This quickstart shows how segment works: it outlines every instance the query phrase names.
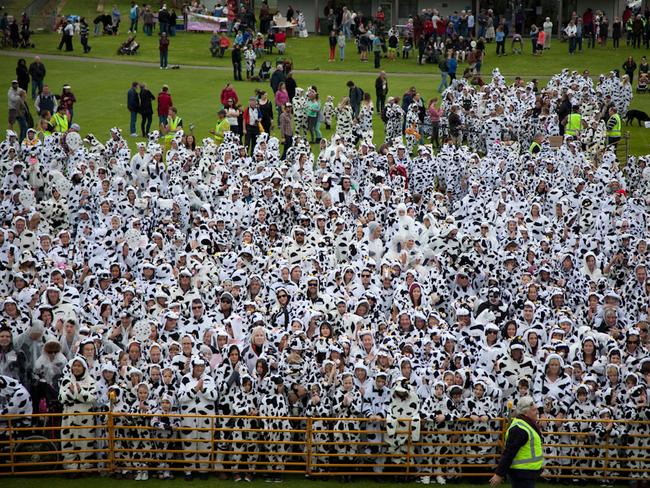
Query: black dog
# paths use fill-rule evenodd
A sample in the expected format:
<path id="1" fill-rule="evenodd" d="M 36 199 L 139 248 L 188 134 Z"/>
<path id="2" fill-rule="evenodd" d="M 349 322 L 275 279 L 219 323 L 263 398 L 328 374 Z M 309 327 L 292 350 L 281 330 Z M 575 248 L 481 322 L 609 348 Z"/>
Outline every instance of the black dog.
<path id="1" fill-rule="evenodd" d="M 646 113 L 640 110 L 633 109 L 627 111 L 625 118 L 626 122 L 626 125 L 628 125 L 636 119 L 640 127 L 644 121 L 645 122 L 650 121 L 650 116 Z"/>

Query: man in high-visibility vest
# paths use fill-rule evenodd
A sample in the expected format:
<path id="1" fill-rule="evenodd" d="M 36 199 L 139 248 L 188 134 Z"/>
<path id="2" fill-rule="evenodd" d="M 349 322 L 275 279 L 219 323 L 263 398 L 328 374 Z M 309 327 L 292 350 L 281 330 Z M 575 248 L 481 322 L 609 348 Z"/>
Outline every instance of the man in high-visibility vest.
<path id="1" fill-rule="evenodd" d="M 586 125 L 580 113 L 580 109 L 577 105 L 572 107 L 572 112 L 566 117 L 564 122 L 565 126 L 565 135 L 570 135 L 574 137 L 574 140 L 579 135 L 580 131 L 586 127 Z"/>
<path id="2" fill-rule="evenodd" d="M 171 146 L 171 142 L 178 131 L 182 129 L 183 121 L 182 123 L 182 118 L 177 115 L 177 110 L 174 106 L 170 107 L 168 112 L 167 123 L 162 125 L 162 129 L 165 134 L 164 138 L 164 142 L 165 150 L 168 150 Z"/>
<path id="3" fill-rule="evenodd" d="M 612 106 L 609 110 L 609 117 L 607 121 L 607 129 L 608 145 L 614 145 L 618 144 L 621 138 L 622 121 L 620 116 L 617 112 L 616 107 Z"/>
<path id="4" fill-rule="evenodd" d="M 225 132 L 230 130 L 230 125 L 226 118 L 226 111 L 223 109 L 218 112 L 218 120 L 216 124 L 214 129 L 209 132 L 214 135 L 215 143 L 218 145 L 222 143 L 224 139 Z"/>
<path id="5" fill-rule="evenodd" d="M 543 134 L 539 133 L 537 133 L 534 138 L 529 148 L 529 153 L 533 155 L 538 154 L 542 149 L 543 138 L 544 138 Z"/>
<path id="6" fill-rule="evenodd" d="M 495 473 L 490 480 L 490 485 L 494 487 L 500 484 L 508 473 L 512 488 L 534 488 L 537 479 L 542 469 L 544 460 L 541 433 L 537 425 L 538 415 L 538 410 L 533 397 L 525 396 L 518 401 L 515 410 L 515 415 L 506 433 L 505 446 Z"/>
<path id="7" fill-rule="evenodd" d="M 65 107 L 63 105 L 59 105 L 57 112 L 52 116 L 50 120 L 50 124 L 53 128 L 53 132 L 62 133 L 68 132 L 69 124 L 69 119 L 68 119 Z"/>

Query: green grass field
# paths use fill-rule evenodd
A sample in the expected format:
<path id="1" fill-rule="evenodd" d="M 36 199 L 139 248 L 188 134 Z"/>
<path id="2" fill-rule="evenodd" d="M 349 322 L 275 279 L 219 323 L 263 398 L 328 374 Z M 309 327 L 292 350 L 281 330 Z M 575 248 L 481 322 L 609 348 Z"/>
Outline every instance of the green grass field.
<path id="1" fill-rule="evenodd" d="M 199 139 L 207 136 L 216 119 L 216 111 L 220 108 L 219 94 L 225 82 L 232 80 L 231 65 L 228 54 L 224 59 L 212 58 L 208 50 L 210 34 L 180 33 L 171 40 L 169 63 L 181 65 L 181 70 L 158 70 L 157 38 L 139 34 L 140 55 L 126 57 L 117 55 L 117 48 L 127 33 L 114 37 L 91 37 L 92 53 L 83 55 L 77 37 L 74 41 L 75 51 L 70 54 L 56 50 L 59 38 L 58 34 L 40 34 L 33 37 L 37 49 L 19 52 L 29 60 L 35 54 L 55 54 L 62 58 L 44 60 L 48 69 L 47 81 L 57 93 L 65 82 L 71 84 L 78 100 L 75 110 L 75 122 L 80 123 L 83 134 L 90 132 L 106 140 L 109 127 L 120 126 L 128 133 L 129 114 L 126 109 L 126 93 L 132 81 L 144 81 L 156 95 L 163 83 L 169 84 L 174 101 L 187 127 L 192 122 L 196 127 L 194 133 Z M 353 43 L 348 44 L 345 62 L 327 63 L 327 38 L 311 37 L 307 39 L 288 39 L 287 54 L 294 62 L 295 76 L 300 86 L 316 85 L 321 95 L 334 95 L 337 100 L 347 94 L 346 82 L 351 78 L 366 91 L 374 95 L 374 82 L 377 72 L 371 63 L 360 63 Z M 494 45 L 488 45 L 483 71 L 485 80 L 489 80 L 491 70 L 496 66 L 511 80 L 516 74 L 528 79 L 536 77 L 543 83 L 553 74 L 564 68 L 580 70 L 587 68 L 594 75 L 620 67 L 629 53 L 639 58 L 642 52 L 624 48 L 616 50 L 610 48 L 587 50 L 576 56 L 568 56 L 566 45 L 554 39 L 551 50 L 539 58 L 528 54 L 498 58 L 494 56 Z M 436 65 L 418 65 L 413 56 L 410 60 L 382 61 L 382 68 L 389 73 L 390 95 L 401 95 L 413 84 L 426 100 L 435 96 L 440 77 Z M 649 153 L 650 131 L 643 128 L 631 127 L 631 152 L 635 154 Z M 17 58 L 5 55 L 18 53 L 0 51 L 0 77 L 7 83 L 13 78 Z M 95 2 L 72 0 L 65 3 L 63 12 L 91 16 L 96 10 Z M 270 89 L 267 83 L 235 82 L 240 99 L 244 100 L 258 88 Z M 630 106 L 650 113 L 650 95 L 638 95 Z M 383 140 L 383 125 L 378 116 L 375 120 L 375 140 Z M 119 4 L 125 19 L 127 2 L 121 0 Z M 87 57 L 100 58 L 100 61 L 80 62 Z M 275 61 L 277 54 L 263 57 Z M 329 136 L 331 131 L 323 131 L 323 136 Z M 460 73 L 465 65 L 459 65 Z M 257 69 L 263 60 L 258 60 Z"/>
<path id="2" fill-rule="evenodd" d="M 92 484 L 93 488 L 114 488 L 119 482 L 119 486 L 147 486 L 158 482 L 151 480 L 145 484 L 131 480 L 123 480 L 117 481 L 104 477 L 98 477 L 70 480 L 59 477 L 26 477 L 0 478 L 0 484 L 5 488 L 42 488 L 44 481 L 47 480 L 47 488 L 86 488 Z M 182 477 L 169 481 L 159 481 L 160 485 L 172 488 L 179 487 L 207 488 L 217 486 L 231 486 L 235 485 L 233 481 L 220 481 L 213 477 L 206 481 L 195 479 L 191 483 L 185 482 Z M 308 486 L 331 486 L 340 484 L 336 478 L 323 477 L 315 481 L 311 481 L 301 477 L 295 476 L 286 478 L 280 486 L 290 488 L 304 488 Z M 366 478 L 353 478 L 353 487 L 358 488 L 367 488 L 380 486 L 377 481 Z M 238 483 L 243 486 L 270 486 L 261 479 L 256 479 L 251 483 Z M 393 487 L 404 486 L 403 482 L 398 483 L 386 480 L 381 486 Z M 476 488 L 477 484 L 450 484 L 455 488 Z M 546 483 L 538 483 L 537 488 L 550 488 L 558 486 Z M 503 483 L 503 487 L 509 486 Z M 488 488 L 487 482 L 484 486 Z"/>

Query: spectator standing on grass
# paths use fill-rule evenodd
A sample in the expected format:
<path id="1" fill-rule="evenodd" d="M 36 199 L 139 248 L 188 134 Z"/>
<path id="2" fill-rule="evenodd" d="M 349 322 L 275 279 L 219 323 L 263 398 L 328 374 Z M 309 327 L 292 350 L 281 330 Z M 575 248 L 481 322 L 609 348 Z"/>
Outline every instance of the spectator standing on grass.
<path id="1" fill-rule="evenodd" d="M 218 118 L 214 129 L 210 130 L 210 133 L 214 136 L 215 144 L 221 144 L 224 139 L 225 133 L 230 130 L 230 126 L 226 117 L 226 109 L 222 109 L 217 114 Z"/>
<path id="2" fill-rule="evenodd" d="M 168 51 L 170 42 L 167 33 L 163 32 L 160 36 L 159 42 L 160 64 L 160 69 L 167 69 L 168 63 Z"/>
<path id="3" fill-rule="evenodd" d="M 171 11 L 169 15 L 169 35 L 172 36 L 172 37 L 176 35 L 176 29 L 177 19 L 178 17 L 175 11 L 175 9 L 171 9 Z"/>
<path id="4" fill-rule="evenodd" d="M 137 33 L 138 24 L 138 20 L 140 15 L 139 7 L 135 2 L 131 2 L 131 5 L 129 13 L 130 22 L 129 33 Z"/>
<path id="5" fill-rule="evenodd" d="M 458 63 L 456 57 L 452 54 L 454 53 L 450 53 L 447 62 L 447 68 L 449 76 L 450 82 L 450 83 L 454 81 L 456 78 L 457 69 L 457 65 Z"/>
<path id="6" fill-rule="evenodd" d="M 537 35 L 536 44 L 536 52 L 539 56 L 543 54 L 545 42 L 545 38 L 546 34 L 544 30 L 539 30 Z"/>
<path id="7" fill-rule="evenodd" d="M 238 103 L 238 95 L 235 89 L 229 81 L 222 90 L 220 94 L 220 102 L 224 108 L 227 104 L 229 99 L 232 99 L 235 103 Z"/>
<path id="8" fill-rule="evenodd" d="M 500 24 L 497 29 L 495 34 L 496 46 L 496 56 L 506 56 L 505 49 L 505 33 L 502 26 Z"/>
<path id="9" fill-rule="evenodd" d="M 337 37 L 337 43 L 339 51 L 339 58 L 341 62 L 343 62 L 345 57 L 346 36 L 344 35 L 342 31 L 340 31 Z"/>
<path id="10" fill-rule="evenodd" d="M 149 5 L 146 5 L 142 14 L 143 25 L 143 29 L 144 33 L 148 36 L 152 36 L 154 25 L 154 15 Z"/>
<path id="11" fill-rule="evenodd" d="M 637 66 L 631 54 L 623 64 L 622 67 L 626 75 L 628 75 L 630 83 L 631 84 L 633 83 L 634 73 L 637 67 Z"/>
<path id="12" fill-rule="evenodd" d="M 72 124 L 74 113 L 74 105 L 76 102 L 76 98 L 71 90 L 71 86 L 66 84 L 63 87 L 61 95 L 59 101 L 60 105 L 64 107 L 67 112 L 70 124 Z"/>
<path id="13" fill-rule="evenodd" d="M 279 90 L 280 84 L 284 82 L 285 80 L 284 66 L 282 63 L 278 63 L 275 69 L 270 78 L 270 85 L 272 90 L 274 94 Z"/>
<path id="14" fill-rule="evenodd" d="M 249 98 L 249 105 L 243 110 L 243 133 L 245 137 L 245 145 L 248 149 L 249 155 L 253 156 L 253 153 L 259 133 L 259 126 L 261 119 L 257 103 L 257 98 L 253 96 Z"/>
<path id="15" fill-rule="evenodd" d="M 278 113 L 278 121 L 281 116 L 283 112 L 283 108 L 290 100 L 288 93 L 286 89 L 286 85 L 284 81 L 280 83 L 277 91 L 275 93 L 275 102 Z"/>
<path id="16" fill-rule="evenodd" d="M 239 44 L 235 44 L 232 50 L 231 54 L 231 58 L 233 69 L 234 81 L 242 81 L 242 65 L 241 67 L 242 60 L 242 56 L 241 49 Z"/>
<path id="17" fill-rule="evenodd" d="M 623 26 L 621 21 L 619 17 L 615 17 L 612 26 L 612 39 L 613 43 L 612 44 L 613 48 L 618 48 L 619 46 Z"/>
<path id="18" fill-rule="evenodd" d="M 296 94 L 297 83 L 296 82 L 293 75 L 293 72 L 289 72 L 286 76 L 285 83 L 286 88 L 290 101 L 291 99 L 292 101 Z"/>
<path id="19" fill-rule="evenodd" d="M 552 34 L 553 24 L 549 17 L 546 17 L 544 22 L 542 25 L 543 30 L 544 34 L 544 49 L 550 49 L 551 47 L 551 40 Z"/>
<path id="20" fill-rule="evenodd" d="M 442 53 L 438 61 L 438 65 L 440 72 L 441 76 L 441 80 L 440 84 L 438 88 L 438 92 L 441 93 L 448 87 L 448 66 L 446 57 Z"/>
<path id="21" fill-rule="evenodd" d="M 169 89 L 168 85 L 163 85 L 162 89 L 157 98 L 159 122 L 162 126 L 167 124 L 169 110 L 173 105 L 172 97 L 169 93 Z"/>
<path id="22" fill-rule="evenodd" d="M 29 70 L 26 63 L 26 59 L 20 58 L 17 63 L 16 70 L 15 69 L 16 75 L 16 79 L 18 80 L 18 84 L 21 89 L 27 91 L 30 84 L 30 77 Z"/>
<path id="23" fill-rule="evenodd" d="M 47 110 L 51 115 L 57 112 L 58 102 L 55 96 L 51 93 L 48 85 L 43 85 L 43 90 L 37 97 L 34 103 L 35 105 L 37 115 L 43 115 Z"/>
<path id="24" fill-rule="evenodd" d="M 169 26 L 170 16 L 166 6 L 167 5 L 163 5 L 159 11 L 158 16 L 159 30 L 160 34 L 169 32 Z"/>
<path id="25" fill-rule="evenodd" d="M 147 137 L 152 123 L 153 109 L 153 102 L 156 100 L 152 93 L 147 87 L 145 83 L 140 83 L 139 102 L 140 113 L 142 117 L 141 128 L 142 136 Z"/>
<path id="26" fill-rule="evenodd" d="M 355 85 L 353 81 L 351 80 L 347 82 L 347 86 L 349 89 L 349 95 L 350 103 L 353 113 L 353 117 L 357 118 L 360 108 L 361 102 L 363 98 L 363 90 Z"/>
<path id="27" fill-rule="evenodd" d="M 379 75 L 375 81 L 376 105 L 376 110 L 378 114 L 382 113 L 384 109 L 388 92 L 388 84 L 387 77 L 385 71 L 381 71 Z"/>
<path id="28" fill-rule="evenodd" d="M 80 41 L 82 45 L 84 54 L 90 52 L 91 48 L 88 44 L 89 36 L 89 27 L 85 19 L 85 17 L 81 17 L 80 22 Z"/>
<path id="29" fill-rule="evenodd" d="M 13 80 L 9 89 L 7 97 L 8 99 L 8 119 L 9 129 L 13 129 L 13 126 L 17 119 L 20 102 L 19 86 L 17 80 Z"/>
<path id="30" fill-rule="evenodd" d="M 137 81 L 133 81 L 131 87 L 127 93 L 127 107 L 130 113 L 130 133 L 131 137 L 137 137 L 136 127 L 137 121 L 137 117 L 140 107 L 140 100 L 138 91 L 137 91 L 139 84 Z"/>
<path id="31" fill-rule="evenodd" d="M 35 100 L 38 95 L 42 93 L 44 85 L 44 79 L 46 75 L 46 69 L 45 65 L 41 61 L 40 56 L 35 56 L 34 61 L 30 64 L 29 69 L 29 74 L 31 77 L 31 84 L 32 92 L 31 90 L 32 99 Z"/>
<path id="32" fill-rule="evenodd" d="M 531 43 L 532 55 L 536 55 L 537 53 L 537 46 L 538 42 L 539 30 L 535 24 L 532 24 L 529 32 Z"/>
<path id="33" fill-rule="evenodd" d="M 378 35 L 369 35 L 372 43 L 372 49 L 374 57 L 374 65 L 375 69 L 379 69 L 381 64 L 382 42 L 382 38 Z"/>
<path id="34" fill-rule="evenodd" d="M 565 33 L 568 39 L 568 44 L 569 54 L 572 55 L 575 53 L 576 45 L 576 37 L 577 29 L 575 24 L 573 20 L 570 20 L 568 24 L 565 29 Z"/>
<path id="35" fill-rule="evenodd" d="M 336 32 L 332 30 L 328 39 L 329 47 L 329 57 L 328 62 L 333 62 L 335 59 L 335 54 L 336 50 L 337 40 Z"/>
<path id="36" fill-rule="evenodd" d="M 279 127 L 282 140 L 284 144 L 281 159 L 283 160 L 286 158 L 287 152 L 292 146 L 293 138 L 293 123 L 292 106 L 290 102 L 287 102 L 284 106 L 282 113 L 280 116 Z"/>

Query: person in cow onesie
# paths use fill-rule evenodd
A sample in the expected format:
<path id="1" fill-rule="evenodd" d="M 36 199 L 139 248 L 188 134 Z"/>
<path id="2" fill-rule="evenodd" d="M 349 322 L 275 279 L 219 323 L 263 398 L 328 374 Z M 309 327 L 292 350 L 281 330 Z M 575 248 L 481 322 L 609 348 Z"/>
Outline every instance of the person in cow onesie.
<path id="1" fill-rule="evenodd" d="M 61 382 L 59 389 L 59 398 L 63 406 L 63 418 L 61 435 L 62 439 L 61 448 L 63 452 L 64 470 L 80 470 L 89 469 L 93 465 L 87 462 L 91 457 L 94 444 L 93 440 L 85 440 L 95 437 L 93 425 L 94 423 L 92 415 L 65 415 L 71 413 L 90 412 L 96 401 L 96 386 L 95 381 L 89 374 L 87 363 L 83 357 L 78 356 L 70 361 L 67 372 Z"/>
<path id="2" fill-rule="evenodd" d="M 218 395 L 217 387 L 212 377 L 206 373 L 206 361 L 198 356 L 193 356 L 190 362 L 190 371 L 182 377 L 178 395 L 183 430 L 181 435 L 186 462 L 185 471 L 185 479 L 189 481 L 193 480 L 193 472 L 198 471 L 200 479 L 207 479 L 209 466 L 207 462 L 211 456 L 208 452 L 211 448 L 212 434 L 211 430 L 197 430 L 201 429 L 211 429 L 213 420 L 209 417 L 199 417 L 193 415 L 215 415 L 215 405 Z"/>
<path id="3" fill-rule="evenodd" d="M 388 445 L 388 452 L 392 454 L 398 454 L 403 457 L 392 457 L 393 462 L 398 465 L 407 462 L 413 462 L 414 447 L 409 441 L 409 436 L 412 442 L 418 442 L 420 438 L 420 401 L 416 392 L 416 388 L 411 384 L 408 378 L 400 377 L 393 384 L 391 399 L 386 418 L 386 434 L 385 439 Z"/>

